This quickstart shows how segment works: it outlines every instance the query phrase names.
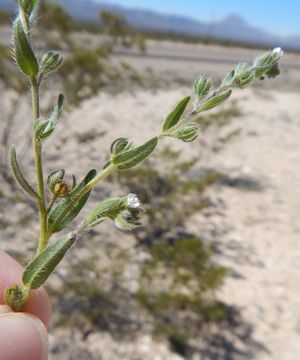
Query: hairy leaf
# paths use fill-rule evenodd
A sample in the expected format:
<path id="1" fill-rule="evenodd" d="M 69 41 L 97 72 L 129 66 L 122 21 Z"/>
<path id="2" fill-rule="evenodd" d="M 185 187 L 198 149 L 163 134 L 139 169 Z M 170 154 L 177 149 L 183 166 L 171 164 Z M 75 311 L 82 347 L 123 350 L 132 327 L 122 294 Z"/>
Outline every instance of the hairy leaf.
<path id="1" fill-rule="evenodd" d="M 121 153 L 114 156 L 112 161 L 113 165 L 115 165 L 117 169 L 121 170 L 125 170 L 130 168 L 138 164 L 146 159 L 154 150 L 157 145 L 158 141 L 158 137 L 155 137 L 150 140 L 144 144 L 132 150 L 126 151 Z"/>
<path id="2" fill-rule="evenodd" d="M 26 193 L 37 200 L 39 200 L 39 196 L 38 195 L 24 177 L 19 167 L 17 160 L 16 154 L 16 150 L 14 145 L 12 145 L 10 149 L 10 159 L 9 157 L 11 167 L 16 180 Z"/>
<path id="3" fill-rule="evenodd" d="M 126 208 L 126 204 L 124 204 L 124 200 L 122 198 L 116 197 L 114 198 L 106 199 L 97 205 L 88 216 L 86 223 L 88 227 L 92 227 L 98 224 L 104 220 L 105 218 L 109 218 L 114 219 L 116 215 L 117 215 L 119 211 Z"/>
<path id="4" fill-rule="evenodd" d="M 71 233 L 56 241 L 50 245 L 36 257 L 26 266 L 24 271 L 22 275 L 22 280 L 25 287 L 31 289 L 36 289 L 43 285 L 58 264 L 62 259 L 67 251 L 69 249 L 76 239 L 76 234 Z"/>
<path id="5" fill-rule="evenodd" d="M 51 114 L 50 118 L 46 120 L 37 122 L 35 133 L 36 138 L 40 141 L 44 140 L 50 136 L 53 132 L 62 113 L 64 105 L 64 97 L 61 93 L 58 98 L 57 104 L 54 107 Z"/>
<path id="6" fill-rule="evenodd" d="M 167 131 L 168 130 L 172 127 L 177 124 L 186 108 L 188 103 L 190 99 L 190 96 L 187 96 L 181 100 L 167 117 L 164 122 L 163 127 L 163 131 Z"/>
<path id="7" fill-rule="evenodd" d="M 211 98 L 202 105 L 202 110 L 208 110 L 213 108 L 221 104 L 227 100 L 230 96 L 232 92 L 232 90 L 225 91 L 227 92 L 217 95 Z"/>
<path id="8" fill-rule="evenodd" d="M 19 17 L 14 21 L 13 28 L 13 33 L 14 51 L 15 59 L 19 67 L 23 72 L 25 74 L 29 76 L 34 76 L 38 74 L 39 68 L 38 62 L 33 52 L 30 44 L 24 31 L 21 20 Z"/>

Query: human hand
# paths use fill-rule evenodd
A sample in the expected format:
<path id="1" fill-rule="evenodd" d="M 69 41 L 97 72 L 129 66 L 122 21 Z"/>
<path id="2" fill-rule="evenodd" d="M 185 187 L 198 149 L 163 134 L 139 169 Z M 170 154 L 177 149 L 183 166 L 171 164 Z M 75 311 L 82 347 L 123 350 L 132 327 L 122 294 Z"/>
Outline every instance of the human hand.
<path id="1" fill-rule="evenodd" d="M 50 322 L 51 312 L 51 306 L 46 291 L 42 289 L 32 291 L 28 301 L 24 308 L 22 313 L 13 313 L 9 307 L 5 305 L 4 296 L 5 288 L 17 284 L 22 284 L 21 277 L 23 269 L 21 265 L 5 253 L 0 251 L 0 360 L 42 360 L 47 359 L 48 349 L 48 337 L 46 329 Z"/>

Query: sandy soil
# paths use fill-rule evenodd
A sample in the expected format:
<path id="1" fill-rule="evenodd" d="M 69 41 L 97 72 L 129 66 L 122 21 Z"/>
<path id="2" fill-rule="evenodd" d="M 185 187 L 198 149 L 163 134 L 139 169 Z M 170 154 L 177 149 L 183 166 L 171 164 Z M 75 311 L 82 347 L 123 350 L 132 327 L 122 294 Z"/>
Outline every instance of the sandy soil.
<path id="1" fill-rule="evenodd" d="M 298 284 L 300 280 L 299 271 L 300 257 L 299 234 L 300 228 L 298 219 L 300 211 L 299 197 L 300 193 L 299 182 L 300 150 L 298 138 L 300 134 L 299 114 L 300 116 L 299 94 L 286 94 L 275 91 L 265 95 L 252 93 L 249 98 L 245 97 L 240 103 L 244 115 L 235 121 L 240 123 L 243 133 L 224 150 L 210 159 L 209 163 L 223 170 L 232 177 L 231 186 L 222 187 L 217 194 L 227 204 L 223 214 L 216 219 L 216 224 L 222 224 L 227 230 L 222 242 L 222 262 L 232 268 L 232 276 L 228 278 L 220 297 L 241 308 L 245 318 L 253 325 L 254 339 L 265 345 L 265 352 L 255 355 L 253 359 L 292 360 L 300 357 L 300 301 Z"/>
<path id="2" fill-rule="evenodd" d="M 245 320 L 253 326 L 253 340 L 264 346 L 265 350 L 254 355 L 252 359 L 297 360 L 300 355 L 300 301 L 298 284 L 300 280 L 300 246 L 299 237 L 300 227 L 298 219 L 300 212 L 300 190 L 299 186 L 300 150 L 299 138 L 300 134 L 300 94 L 277 92 L 260 92 L 251 90 L 235 94 L 234 98 L 239 99 L 239 106 L 243 115 L 235 119 L 233 125 L 242 128 L 242 134 L 221 152 L 211 155 L 203 164 L 222 171 L 231 178 L 230 186 L 217 187 L 211 195 L 225 202 L 225 208 L 220 215 L 212 215 L 209 220 L 209 224 L 226 229 L 220 245 L 222 252 L 218 261 L 232 269 L 231 275 L 226 282 L 220 297 L 229 303 L 240 308 Z M 114 115 L 115 123 L 113 127 L 118 129 L 119 135 L 124 135 L 131 128 L 133 138 L 153 136 L 167 108 L 185 93 L 185 89 L 153 94 L 142 92 L 135 96 L 121 95 L 113 99 L 100 96 L 85 103 L 82 108 L 70 115 L 69 119 L 74 125 L 79 124 L 82 115 L 87 113 L 88 108 L 93 108 L 93 116 L 85 116 L 85 128 L 99 119 L 105 119 L 105 113 L 112 111 L 113 103 L 117 103 L 119 113 L 124 114 L 121 122 L 117 120 L 118 116 Z M 188 225 L 201 233 L 201 220 L 196 217 Z M 196 150 L 199 144 L 180 147 L 190 155 Z M 240 348 L 246 352 L 250 350 L 241 341 Z M 235 359 L 244 358 L 235 355 Z"/>

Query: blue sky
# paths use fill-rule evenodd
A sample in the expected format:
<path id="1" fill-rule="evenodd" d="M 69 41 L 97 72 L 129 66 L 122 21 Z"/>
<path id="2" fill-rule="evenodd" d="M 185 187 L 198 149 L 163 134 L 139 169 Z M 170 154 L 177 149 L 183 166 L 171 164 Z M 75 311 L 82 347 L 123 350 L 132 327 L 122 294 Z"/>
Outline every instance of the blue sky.
<path id="1" fill-rule="evenodd" d="M 185 15 L 193 18 L 199 20 L 207 21 L 220 19 L 225 16 L 231 14 L 235 14 L 239 15 L 252 24 L 281 35 L 295 34 L 300 33 L 300 0 L 253 0 L 249 1 L 245 0 L 208 0 L 204 1 L 198 0 L 117 0 L 93 0 L 95 1 L 116 4 L 128 7 L 135 7 L 154 10 L 167 14 L 172 14 Z"/>

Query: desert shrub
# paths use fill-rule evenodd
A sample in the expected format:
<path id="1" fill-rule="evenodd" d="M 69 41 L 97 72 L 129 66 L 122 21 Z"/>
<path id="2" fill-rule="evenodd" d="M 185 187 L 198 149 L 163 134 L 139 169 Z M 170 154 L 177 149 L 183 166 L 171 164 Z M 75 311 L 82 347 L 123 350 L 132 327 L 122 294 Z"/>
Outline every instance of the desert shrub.
<path id="1" fill-rule="evenodd" d="M 147 47 L 147 45 L 145 37 L 142 35 L 138 35 L 135 40 L 136 43 L 138 48 L 141 53 L 146 53 Z"/>
<path id="2" fill-rule="evenodd" d="M 152 246 L 145 261 L 140 266 L 140 271 L 136 281 L 135 291 L 127 287 L 124 275 L 126 268 L 134 263 L 135 259 L 117 245 L 108 245 L 103 256 L 107 257 L 108 262 L 100 262 L 96 256 L 91 254 L 81 259 L 75 256 L 69 263 L 68 272 L 72 273 L 72 277 L 66 277 L 57 273 L 62 282 L 62 286 L 51 286 L 49 290 L 53 297 L 58 312 L 56 316 L 55 327 L 69 327 L 81 329 L 83 337 L 98 329 L 108 331 L 114 336 L 120 339 L 136 335 L 138 330 L 151 329 L 154 335 L 167 338 L 177 351 L 176 344 L 180 343 L 183 348 L 187 347 L 192 339 L 199 337 L 208 324 L 221 322 L 227 318 L 227 308 L 225 304 L 217 300 L 214 293 L 221 285 L 226 274 L 226 269 L 214 264 L 212 260 L 213 249 L 205 244 L 197 237 L 177 239 L 173 243 L 166 240 Z"/>
<path id="3" fill-rule="evenodd" d="M 0 10 L 0 25 L 5 24 L 9 24 L 12 16 L 12 14 L 6 11 L 2 10 Z"/>
<path id="4" fill-rule="evenodd" d="M 66 59 L 62 67 L 58 71 L 59 78 L 70 103 L 74 104 L 78 104 L 83 100 L 95 94 L 109 82 L 113 81 L 114 77 L 118 77 L 118 73 L 114 66 L 110 67 L 106 60 L 109 54 L 109 49 L 102 47 L 97 49 L 83 50 L 77 49 L 71 52 Z"/>
<path id="5" fill-rule="evenodd" d="M 75 253 L 68 263 L 68 271 L 72 271 L 73 277 L 66 277 L 58 272 L 57 274 L 61 281 L 61 286 L 50 286 L 49 291 L 53 298 L 58 310 L 58 313 L 54 322 L 54 327 L 71 327 L 81 329 L 84 337 L 96 329 L 102 329 L 110 332 L 116 336 L 125 336 L 133 322 L 132 316 L 134 316 L 133 299 L 130 291 L 123 286 L 124 279 L 123 275 L 125 267 L 131 259 L 130 258 L 127 251 L 114 244 L 110 243 L 102 246 L 102 256 L 107 260 L 99 262 L 99 258 L 95 255 L 91 249 L 85 256 L 78 256 Z M 84 279 L 90 279 L 86 282 Z"/>
<path id="6" fill-rule="evenodd" d="M 55 30 L 65 35 L 74 29 L 74 23 L 71 17 L 63 6 L 57 2 L 51 3 L 46 3 L 45 1 L 41 1 L 40 5 L 41 21 L 41 25 L 43 29 L 50 30 Z"/>
<path id="7" fill-rule="evenodd" d="M 214 293 L 221 285 L 226 274 L 226 268 L 215 266 L 211 261 L 212 249 L 206 245 L 197 237 L 181 238 L 173 242 L 166 240 L 152 246 L 150 250 L 150 259 L 143 265 L 140 280 L 140 289 L 134 294 L 137 300 L 150 314 L 154 324 L 153 331 L 158 335 L 165 335 L 176 350 L 182 353 L 191 339 L 198 337 L 204 325 L 208 323 L 222 321 L 226 316 L 226 308 L 225 304 L 215 299 Z"/>
<path id="8" fill-rule="evenodd" d="M 120 37 L 123 44 L 126 40 L 126 35 L 127 37 L 130 33 L 130 27 L 125 18 L 121 15 L 110 11 L 105 10 L 100 12 L 100 19 L 102 32 L 113 37 L 114 41 L 117 41 Z"/>
<path id="9" fill-rule="evenodd" d="M 137 30 L 132 28 L 128 23 L 125 17 L 120 14 L 110 11 L 104 10 L 100 12 L 100 17 L 101 31 L 105 34 L 111 37 L 113 46 L 120 45 L 125 47 L 129 47 L 136 46 L 141 53 L 145 53 L 147 49 L 147 45 L 145 37 L 141 34 L 137 32 Z"/>

